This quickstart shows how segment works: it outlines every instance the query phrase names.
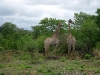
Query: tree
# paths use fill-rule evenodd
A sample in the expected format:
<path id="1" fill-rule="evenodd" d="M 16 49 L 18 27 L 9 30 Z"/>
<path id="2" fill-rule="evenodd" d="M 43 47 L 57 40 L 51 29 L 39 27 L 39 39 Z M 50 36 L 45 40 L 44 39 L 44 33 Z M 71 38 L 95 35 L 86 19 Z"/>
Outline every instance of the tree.
<path id="1" fill-rule="evenodd" d="M 6 22 L 0 27 L 1 29 L 1 34 L 0 35 L 2 39 L 0 39 L 0 45 L 6 50 L 10 49 L 15 51 L 16 50 L 25 50 L 26 48 L 26 42 L 30 40 L 32 40 L 31 31 L 26 30 L 18 28 L 17 27 L 16 25 L 10 22 Z"/>
<path id="2" fill-rule="evenodd" d="M 80 27 L 86 20 L 90 19 L 94 20 L 91 18 L 94 17 L 89 14 L 82 12 L 78 13 L 74 13 L 75 26 L 75 28 L 80 28 Z"/>
<path id="3" fill-rule="evenodd" d="M 97 9 L 96 13 L 97 13 L 96 23 L 100 30 L 100 9 Z"/>
<path id="4" fill-rule="evenodd" d="M 54 18 L 45 18 L 41 20 L 40 19 L 39 25 L 35 26 L 32 26 L 33 32 L 33 36 L 35 39 L 42 35 L 49 36 L 51 35 L 56 28 L 56 26 L 57 26 L 59 22 L 63 22 L 64 24 L 65 20 L 62 20 Z"/>
<path id="5" fill-rule="evenodd" d="M 11 23 L 12 22 L 6 22 L 0 27 L 1 29 L 1 35 L 3 39 L 1 39 L 1 43 L 2 47 L 4 47 L 6 49 L 11 49 L 13 46 L 15 42 L 14 43 L 15 38 L 14 38 L 16 33 L 16 29 L 17 29 L 16 25 Z"/>
<path id="6" fill-rule="evenodd" d="M 75 35 L 77 40 L 78 40 L 77 44 L 78 46 L 79 44 L 78 43 L 81 43 L 82 46 L 80 46 L 83 51 L 87 53 L 91 53 L 93 51 L 91 49 L 95 46 L 95 42 L 96 43 L 98 39 L 97 40 L 98 34 L 98 27 L 96 26 L 95 17 L 96 16 L 92 15 L 86 13 L 80 12 L 80 14 L 76 13 L 75 12 L 74 16 L 76 27 Z"/>
<path id="7" fill-rule="evenodd" d="M 65 22 L 67 21 L 59 19 L 53 18 L 45 18 L 41 20 L 40 19 L 39 25 L 33 26 L 32 27 L 32 33 L 33 37 L 36 41 L 36 49 L 40 50 L 39 51 L 39 52 L 43 52 L 44 50 L 44 41 L 46 38 L 51 36 L 54 32 L 56 28 L 56 27 L 59 23 L 60 22 L 64 23 L 63 24 L 61 27 L 60 31 L 61 35 L 65 33 L 67 29 L 67 26 Z M 63 38 L 63 37 L 62 36 L 62 38 Z M 52 48 L 53 48 L 53 47 L 52 46 Z"/>
<path id="8" fill-rule="evenodd" d="M 13 39 L 13 37 L 15 33 L 17 28 L 16 25 L 9 22 L 5 22 L 1 27 L 2 31 L 1 29 L 1 33 L 4 37 L 4 38 L 8 39 L 9 38 Z"/>
<path id="9" fill-rule="evenodd" d="M 93 52 L 91 51 L 90 51 L 95 45 L 96 41 L 97 43 L 97 39 L 98 35 L 97 37 L 98 31 L 96 24 L 92 21 L 90 20 L 88 20 L 85 22 L 84 23 L 81 27 L 81 32 L 82 36 L 81 34 L 81 40 L 86 44 L 87 48 L 88 51 L 89 49 L 89 52 Z"/>

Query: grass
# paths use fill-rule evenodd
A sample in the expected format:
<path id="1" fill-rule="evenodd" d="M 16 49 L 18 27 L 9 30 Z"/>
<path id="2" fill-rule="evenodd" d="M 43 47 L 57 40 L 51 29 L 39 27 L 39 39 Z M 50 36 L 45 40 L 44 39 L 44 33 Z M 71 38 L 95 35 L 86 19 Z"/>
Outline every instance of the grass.
<path id="1" fill-rule="evenodd" d="M 1 51 L 0 56 L 1 57 L 0 60 L 1 58 L 0 63 L 0 75 L 99 75 L 100 73 L 100 60 L 94 59 L 95 58 L 91 59 L 86 59 L 74 60 L 76 59 L 72 60 L 66 59 L 66 57 L 62 57 L 62 55 L 59 60 L 52 60 L 48 59 L 50 60 L 46 59 L 46 61 L 41 54 L 35 54 L 38 55 L 39 55 L 37 59 L 37 56 L 36 57 L 37 60 L 35 60 L 35 58 L 34 57 L 34 62 L 36 61 L 36 63 L 32 64 L 31 62 L 29 53 L 25 52 L 20 52 L 20 54 L 19 55 L 12 52 L 11 53 L 11 58 L 10 60 L 12 61 L 5 61 L 7 58 L 2 60 L 2 58 L 4 58 L 4 55 Z"/>

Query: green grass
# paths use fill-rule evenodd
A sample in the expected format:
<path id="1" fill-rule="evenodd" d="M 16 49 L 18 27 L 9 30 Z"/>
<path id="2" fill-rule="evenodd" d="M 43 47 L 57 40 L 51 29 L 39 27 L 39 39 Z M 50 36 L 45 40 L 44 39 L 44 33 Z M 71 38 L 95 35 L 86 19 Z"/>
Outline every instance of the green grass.
<path id="1" fill-rule="evenodd" d="M 18 55 L 13 53 L 11 55 L 11 59 L 10 59 L 11 61 L 9 62 L 1 60 L 0 63 L 0 75 L 74 75 L 72 74 L 77 75 L 88 75 L 88 73 L 91 73 L 93 75 L 93 74 L 95 75 L 99 75 L 100 73 L 100 60 L 97 60 L 93 58 L 94 59 L 87 59 L 75 60 L 70 60 L 65 58 L 67 57 L 60 57 L 60 59 L 58 60 L 50 60 L 46 59 L 46 61 L 43 57 L 42 54 L 35 54 L 39 56 L 37 57 L 36 55 L 36 58 L 35 56 L 33 60 L 37 62 L 33 64 L 31 62 L 29 53 L 25 52 L 26 53 L 22 52 L 20 53 L 22 54 Z M 1 59 L 3 58 L 3 54 L 0 54 Z"/>

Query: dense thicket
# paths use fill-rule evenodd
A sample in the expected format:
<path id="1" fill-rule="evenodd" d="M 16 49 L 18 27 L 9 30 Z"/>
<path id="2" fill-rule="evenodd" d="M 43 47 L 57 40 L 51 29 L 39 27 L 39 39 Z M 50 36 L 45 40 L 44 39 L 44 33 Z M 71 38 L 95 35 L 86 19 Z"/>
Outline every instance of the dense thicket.
<path id="1" fill-rule="evenodd" d="M 35 26 L 32 26 L 32 30 L 26 30 L 19 28 L 14 24 L 10 22 L 5 22 L 2 26 L 1 24 L 0 31 L 0 50 L 14 50 L 12 51 L 19 50 L 27 50 L 32 47 L 35 51 L 42 52 L 44 49 L 43 42 L 46 38 L 51 36 L 55 30 L 56 27 L 59 22 L 63 22 L 63 24 L 60 30 L 60 35 L 59 40 L 60 38 L 59 46 L 57 52 L 60 53 L 66 53 L 67 51 L 67 45 L 65 39 L 66 41 L 68 30 L 68 26 L 66 21 L 61 19 L 51 18 L 45 18 L 41 20 L 40 20 L 39 24 Z M 76 46 L 76 50 L 80 52 L 81 53 L 92 53 L 93 49 L 95 48 L 100 49 L 100 38 L 99 40 L 100 34 L 100 9 L 97 9 L 96 14 L 97 12 L 97 16 L 88 14 L 83 12 L 77 13 L 74 14 L 74 20 L 75 24 L 73 25 L 71 25 L 71 32 L 75 37 L 77 41 Z"/>

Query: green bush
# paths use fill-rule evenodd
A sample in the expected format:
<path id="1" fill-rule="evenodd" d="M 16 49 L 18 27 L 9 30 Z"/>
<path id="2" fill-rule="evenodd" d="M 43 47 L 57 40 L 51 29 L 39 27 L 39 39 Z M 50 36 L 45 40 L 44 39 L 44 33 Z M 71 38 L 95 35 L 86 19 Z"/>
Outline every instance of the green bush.
<path id="1" fill-rule="evenodd" d="M 38 63 L 43 63 L 44 61 L 44 59 L 43 58 L 39 58 L 38 61 Z"/>
<path id="2" fill-rule="evenodd" d="M 76 43 L 76 50 L 82 50 L 80 49 L 84 48 L 84 43 L 81 41 L 77 40 Z"/>
<path id="3" fill-rule="evenodd" d="M 65 62 L 66 60 L 66 58 L 65 57 L 61 57 L 60 60 L 61 62 Z"/>
<path id="4" fill-rule="evenodd" d="M 67 44 L 66 39 L 67 35 L 65 34 L 64 34 L 60 36 L 59 39 L 60 40 L 56 51 L 57 51 L 57 54 L 66 53 L 68 48 L 67 49 Z"/>
<path id="5" fill-rule="evenodd" d="M 86 54 L 85 57 L 85 59 L 90 59 L 91 57 L 91 55 L 90 54 Z"/>
<path id="6" fill-rule="evenodd" d="M 46 37 L 44 36 L 39 36 L 41 37 L 37 38 L 36 43 L 36 49 L 40 52 L 42 53 L 44 49 L 44 41 Z"/>
<path id="7" fill-rule="evenodd" d="M 4 66 L 0 64 L 0 68 L 4 68 Z"/>
<path id="8" fill-rule="evenodd" d="M 0 51 L 4 51 L 4 48 L 2 47 L 0 47 Z"/>
<path id="9" fill-rule="evenodd" d="M 4 73 L 0 73 L 0 75 L 7 75 Z"/>
<path id="10" fill-rule="evenodd" d="M 44 69 L 40 69 L 42 68 L 38 69 L 38 72 L 43 73 L 44 73 Z"/>
<path id="11" fill-rule="evenodd" d="M 96 49 L 100 50 L 100 42 L 97 42 L 96 45 Z"/>

